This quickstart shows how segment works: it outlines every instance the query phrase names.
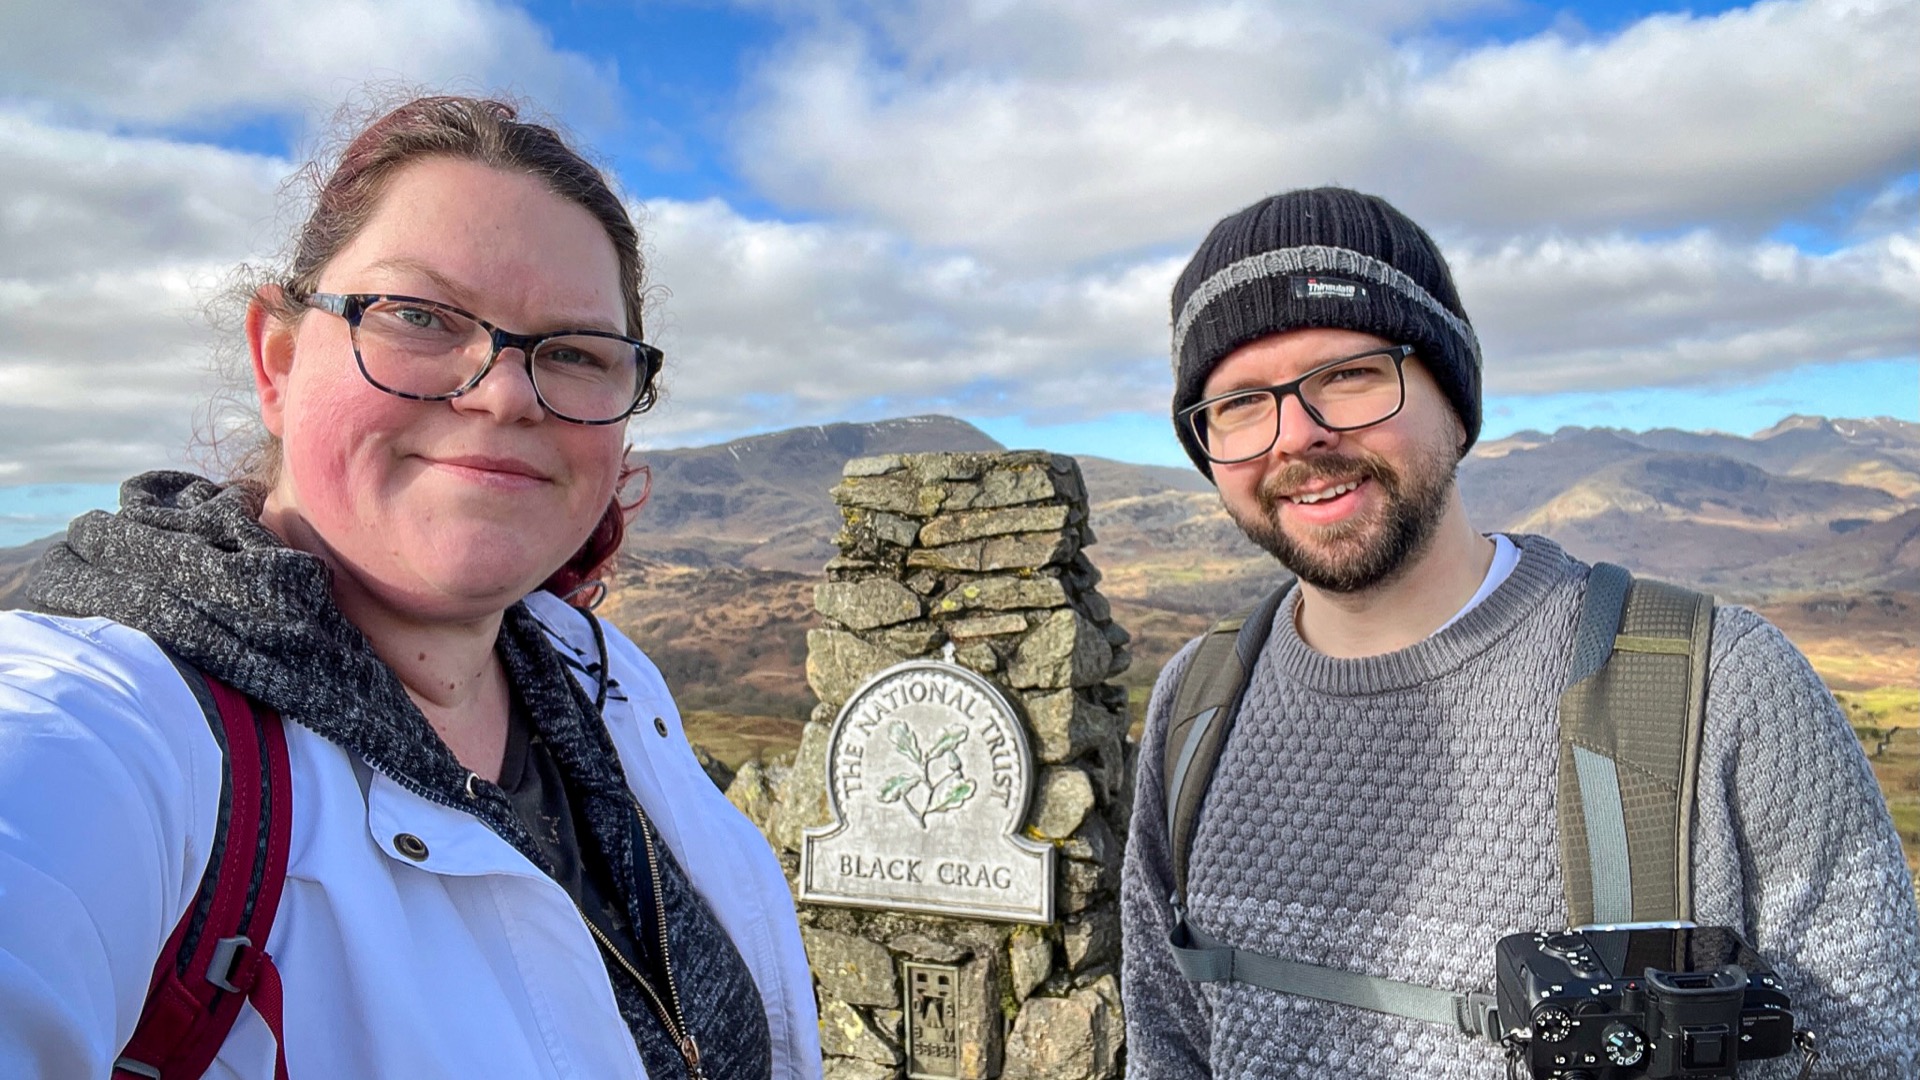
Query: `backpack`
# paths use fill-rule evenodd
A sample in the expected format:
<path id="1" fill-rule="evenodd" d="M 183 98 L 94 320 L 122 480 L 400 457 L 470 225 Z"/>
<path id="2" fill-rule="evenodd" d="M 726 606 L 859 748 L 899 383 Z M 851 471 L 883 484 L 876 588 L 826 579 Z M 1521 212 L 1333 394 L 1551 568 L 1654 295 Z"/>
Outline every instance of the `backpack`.
<path id="1" fill-rule="evenodd" d="M 1571 926 L 1688 922 L 1692 918 L 1690 838 L 1713 608 L 1712 597 L 1666 584 L 1635 579 L 1618 565 L 1594 565 L 1579 616 L 1567 688 L 1561 695 L 1557 815 L 1565 899 Z M 1164 751 L 1166 810 L 1174 884 L 1170 946 L 1183 975 L 1193 981 L 1233 981 L 1456 1027 L 1469 1034 L 1498 1039 L 1492 993 L 1462 994 L 1281 959 L 1232 947 L 1192 927 L 1186 920 L 1187 871 L 1195 829 L 1212 775 L 1289 582 L 1249 610 L 1217 622 L 1203 637 L 1176 690 Z"/>
<path id="2" fill-rule="evenodd" d="M 200 705 L 223 752 L 223 776 L 218 819 L 208 863 L 196 899 L 170 935 L 156 963 L 143 1011 L 132 1035 L 113 1067 L 113 1080 L 198 1080 L 212 1063 L 248 1000 L 259 1013 L 277 1042 L 275 1080 L 287 1080 L 282 1023 L 282 988 L 277 970 L 265 949 L 286 877 L 291 827 L 291 777 L 285 730 L 279 715 L 168 653 Z"/>
<path id="3" fill-rule="evenodd" d="M 265 949 L 286 879 L 291 833 L 291 772 L 284 725 L 278 713 L 208 675 L 163 647 L 197 701 L 223 753 L 222 793 L 212 848 L 196 899 L 170 935 L 157 960 L 143 1010 L 132 1035 L 113 1067 L 112 1080 L 199 1080 L 222 1048 L 245 1002 L 251 1001 L 276 1042 L 275 1080 L 288 1080 L 283 1029 L 283 991 L 278 971 Z M 594 712 L 602 715 L 610 688 L 617 696 L 619 684 L 610 679 L 602 629 L 590 610 L 582 608 L 601 655 L 597 667 L 587 667 L 561 651 L 560 658 L 576 671 L 592 673 L 598 680 Z M 231 843 L 236 836 L 253 843 Z"/>

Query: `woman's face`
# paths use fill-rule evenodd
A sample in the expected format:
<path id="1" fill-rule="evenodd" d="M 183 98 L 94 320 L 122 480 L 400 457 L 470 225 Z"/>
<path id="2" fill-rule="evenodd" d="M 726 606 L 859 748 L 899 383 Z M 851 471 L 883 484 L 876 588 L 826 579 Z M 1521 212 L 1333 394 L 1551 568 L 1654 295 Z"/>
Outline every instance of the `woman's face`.
<path id="1" fill-rule="evenodd" d="M 383 604 L 422 618 L 466 618 L 497 612 L 536 587 L 581 546 L 610 502 L 623 452 L 624 425 L 584 426 L 555 419 L 538 403 L 519 350 L 504 351 L 480 384 L 455 400 L 424 402 L 391 396 L 366 382 L 356 365 L 347 321 L 312 309 L 294 323 L 278 323 L 256 305 L 248 326 L 265 425 L 282 443 L 282 466 L 262 519 L 293 546 L 316 553 Z M 510 331 L 526 334 L 565 329 L 626 330 L 615 249 L 595 217 L 534 178 L 460 160 L 431 157 L 406 166 L 391 177 L 371 219 L 322 272 L 316 292 L 400 294 L 450 303 Z"/>

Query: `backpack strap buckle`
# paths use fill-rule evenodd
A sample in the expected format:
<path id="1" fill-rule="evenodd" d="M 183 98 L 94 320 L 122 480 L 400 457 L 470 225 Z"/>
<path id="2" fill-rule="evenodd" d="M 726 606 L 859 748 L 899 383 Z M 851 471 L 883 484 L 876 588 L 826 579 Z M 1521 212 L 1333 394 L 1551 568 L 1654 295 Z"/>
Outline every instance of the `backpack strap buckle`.
<path id="1" fill-rule="evenodd" d="M 223 756 L 217 844 L 201 879 L 198 897 L 181 918 L 156 959 L 153 983 L 134 1029 L 115 1064 L 115 1080 L 154 1080 L 161 1077 L 199 1077 L 209 1068 L 248 1002 L 276 1040 L 275 1078 L 285 1080 L 282 987 L 271 958 L 262 947 L 269 937 L 285 883 L 292 828 L 292 775 L 285 726 L 279 714 L 169 653 L 188 691 L 200 706 Z"/>
<path id="2" fill-rule="evenodd" d="M 206 972 L 206 979 L 208 983 L 222 990 L 235 993 L 244 993 L 253 982 L 258 965 L 258 953 L 247 936 L 234 936 L 218 939 Z M 234 981 L 236 976 L 241 980 L 238 984 Z"/>
<path id="3" fill-rule="evenodd" d="M 1456 1010 L 1456 1020 L 1461 1031 L 1469 1035 L 1499 1041 L 1502 1033 L 1497 1008 L 1498 1002 L 1495 994 L 1475 990 L 1455 998 Z"/>

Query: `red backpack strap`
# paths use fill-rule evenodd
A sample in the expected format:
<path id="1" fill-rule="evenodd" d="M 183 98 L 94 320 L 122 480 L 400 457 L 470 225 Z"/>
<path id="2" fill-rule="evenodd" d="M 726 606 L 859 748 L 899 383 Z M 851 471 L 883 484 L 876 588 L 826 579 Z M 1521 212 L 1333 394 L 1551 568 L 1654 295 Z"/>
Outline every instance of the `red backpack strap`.
<path id="1" fill-rule="evenodd" d="M 291 776 L 285 732 L 279 715 L 174 657 L 223 751 L 223 779 L 218 820 L 207 867 L 194 903 L 182 917 L 159 956 L 142 1015 L 113 1072 L 114 1080 L 199 1080 L 231 1032 L 244 1002 L 251 1000 L 277 1042 L 276 1080 L 287 1080 L 282 1027 L 282 991 L 279 976 L 265 948 L 285 881 L 291 830 Z"/>

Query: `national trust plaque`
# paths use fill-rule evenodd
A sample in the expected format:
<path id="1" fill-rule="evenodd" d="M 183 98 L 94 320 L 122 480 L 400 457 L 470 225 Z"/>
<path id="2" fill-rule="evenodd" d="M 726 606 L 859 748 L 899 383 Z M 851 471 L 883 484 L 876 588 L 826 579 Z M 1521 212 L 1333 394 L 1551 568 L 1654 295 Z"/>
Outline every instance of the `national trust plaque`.
<path id="1" fill-rule="evenodd" d="M 1053 846 L 1020 837 L 1035 771 L 1025 734 L 1011 704 L 995 685 L 966 668 L 936 660 L 915 660 L 882 670 L 853 694 L 834 720 L 827 747 L 827 787 L 833 818 L 828 825 L 806 830 L 801 851 L 800 898 L 806 901 L 1036 923 L 1053 921 Z"/>

